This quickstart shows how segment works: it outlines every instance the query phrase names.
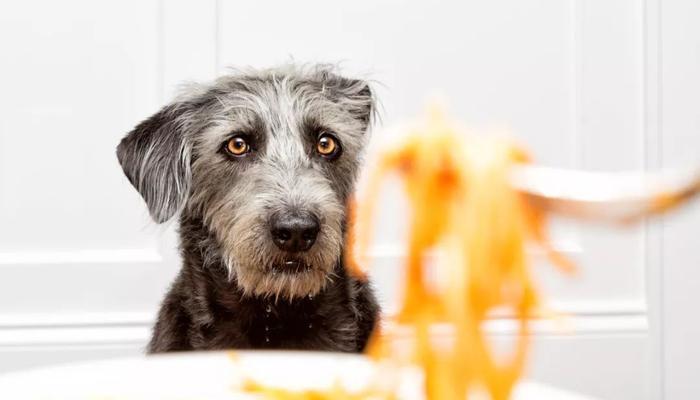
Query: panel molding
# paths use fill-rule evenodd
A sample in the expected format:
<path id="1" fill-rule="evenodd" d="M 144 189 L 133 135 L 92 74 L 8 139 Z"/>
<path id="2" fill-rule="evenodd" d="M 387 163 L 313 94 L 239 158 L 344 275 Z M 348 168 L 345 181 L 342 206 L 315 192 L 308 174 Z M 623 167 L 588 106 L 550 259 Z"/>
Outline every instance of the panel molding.
<path id="1" fill-rule="evenodd" d="M 30 313 L 4 314 L 0 315 L 0 329 L 37 329 L 95 327 L 132 326 L 151 325 L 154 321 L 154 312 L 126 312 L 112 311 L 110 312 L 74 312 L 52 313 Z"/>
<path id="2" fill-rule="evenodd" d="M 157 249 L 153 248 L 138 248 L 134 249 L 125 248 L 121 249 L 78 249 L 44 250 L 0 251 L 0 268 L 4 265 L 24 265 L 29 266 L 63 264 L 103 264 L 107 263 L 111 264 L 116 263 L 130 264 L 145 263 L 158 263 L 163 262 L 163 258 Z"/>
<path id="3" fill-rule="evenodd" d="M 81 346 L 100 344 L 144 344 L 148 341 L 154 320 L 152 313 L 116 313 L 102 313 L 55 315 L 25 315 L 12 317 L 4 316 L 0 319 L 0 347 L 23 347 L 64 345 Z M 537 319 L 532 322 L 534 336 L 552 336 L 575 337 L 590 335 L 646 334 L 648 327 L 645 315 L 638 313 L 620 314 L 614 306 L 610 311 L 598 310 L 592 313 L 573 314 L 556 319 Z M 493 318 L 486 323 L 485 328 L 490 335 L 511 336 L 516 333 L 517 325 L 515 320 L 508 318 Z M 445 337 L 451 334 L 449 327 L 439 325 L 433 328 L 437 337 Z M 389 322 L 386 326 L 391 329 L 397 328 Z M 397 332 L 406 334 L 405 329 L 398 329 Z"/>

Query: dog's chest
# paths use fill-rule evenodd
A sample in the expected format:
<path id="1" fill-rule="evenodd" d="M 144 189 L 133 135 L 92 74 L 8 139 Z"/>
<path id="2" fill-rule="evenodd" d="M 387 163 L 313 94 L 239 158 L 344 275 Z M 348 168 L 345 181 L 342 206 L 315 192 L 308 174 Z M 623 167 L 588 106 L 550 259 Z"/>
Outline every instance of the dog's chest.
<path id="1" fill-rule="evenodd" d="M 252 321 L 248 333 L 249 339 L 254 347 L 269 348 L 299 347 L 300 343 L 312 341 L 323 327 L 319 322 L 319 316 L 314 314 L 314 304 L 279 305 L 279 304 L 267 303 L 257 312 Z"/>
<path id="2" fill-rule="evenodd" d="M 283 302 L 276 303 L 264 301 L 257 305 L 251 317 L 246 334 L 249 344 L 253 348 L 288 349 L 350 351 L 355 347 L 354 336 L 355 324 L 350 310 L 334 307 L 331 313 L 323 299 L 308 298 L 291 304 Z"/>

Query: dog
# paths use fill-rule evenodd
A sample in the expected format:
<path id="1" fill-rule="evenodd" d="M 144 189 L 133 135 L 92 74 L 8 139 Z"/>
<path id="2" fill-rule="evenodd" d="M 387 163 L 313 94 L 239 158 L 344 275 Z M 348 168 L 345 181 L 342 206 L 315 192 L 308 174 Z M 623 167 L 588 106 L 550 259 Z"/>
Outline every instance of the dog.
<path id="1" fill-rule="evenodd" d="M 369 84 L 364 80 L 342 77 L 332 65 L 289 65 L 263 70 L 236 71 L 207 84 L 193 84 L 154 115 L 137 125 L 117 146 L 117 158 L 126 176 L 143 198 L 154 221 L 161 224 L 178 215 L 182 268 L 162 303 L 147 351 L 153 353 L 176 351 L 224 349 L 292 349 L 349 352 L 362 351 L 378 319 L 379 308 L 370 283 L 347 274 L 343 254 L 347 228 L 348 202 L 352 196 L 363 150 L 375 113 L 375 99 Z"/>

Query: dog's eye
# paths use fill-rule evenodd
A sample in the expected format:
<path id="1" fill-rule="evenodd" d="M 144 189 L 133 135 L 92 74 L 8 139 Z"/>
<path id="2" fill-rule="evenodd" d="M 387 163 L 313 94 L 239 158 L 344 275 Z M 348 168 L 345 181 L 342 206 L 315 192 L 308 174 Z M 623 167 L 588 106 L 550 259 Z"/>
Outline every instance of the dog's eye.
<path id="1" fill-rule="evenodd" d="M 236 136 L 228 140 L 226 144 L 226 150 L 231 154 L 235 156 L 242 156 L 250 151 L 250 147 L 246 140 L 240 136 Z"/>
<path id="2" fill-rule="evenodd" d="M 340 146 L 337 141 L 334 137 L 326 133 L 320 135 L 317 142 L 316 147 L 317 152 L 322 156 L 328 159 L 334 159 L 338 157 L 340 153 Z"/>

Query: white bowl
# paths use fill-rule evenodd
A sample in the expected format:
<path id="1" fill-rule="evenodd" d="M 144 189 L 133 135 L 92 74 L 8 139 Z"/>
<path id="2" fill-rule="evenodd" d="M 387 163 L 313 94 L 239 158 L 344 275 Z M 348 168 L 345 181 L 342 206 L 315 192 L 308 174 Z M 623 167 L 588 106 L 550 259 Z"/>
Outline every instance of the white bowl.
<path id="1" fill-rule="evenodd" d="M 60 399 L 83 400 L 189 400 L 250 399 L 255 397 L 235 392 L 245 378 L 262 384 L 294 390 L 328 388 L 337 383 L 350 390 L 359 390 L 369 382 L 377 371 L 377 365 L 362 356 L 331 353 L 276 351 L 237 351 L 233 357 L 231 352 L 182 353 L 136 358 L 129 358 L 83 363 L 10 373 L 0 376 L 0 398 L 5 399 L 55 400 Z M 512 398 L 519 400 L 587 400 L 585 397 L 530 382 L 520 382 Z M 397 375 L 400 382 L 399 399 L 421 399 L 422 378 L 416 370 L 405 368 Z"/>

